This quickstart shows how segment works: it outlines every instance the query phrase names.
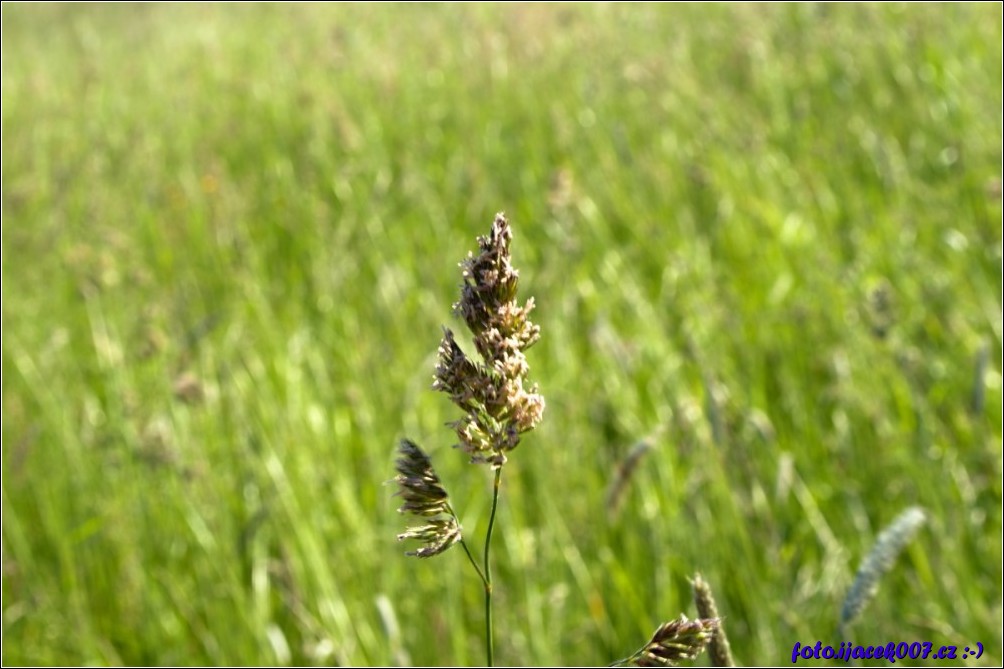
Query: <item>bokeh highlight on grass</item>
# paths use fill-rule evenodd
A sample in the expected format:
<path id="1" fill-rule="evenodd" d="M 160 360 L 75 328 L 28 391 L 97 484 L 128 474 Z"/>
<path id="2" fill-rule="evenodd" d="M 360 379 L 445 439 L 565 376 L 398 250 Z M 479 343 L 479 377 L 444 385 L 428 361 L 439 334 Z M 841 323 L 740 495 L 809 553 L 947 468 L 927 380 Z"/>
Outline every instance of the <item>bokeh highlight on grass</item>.
<path id="1" fill-rule="evenodd" d="M 522 292 L 537 302 L 533 371 L 548 402 L 547 417 L 508 469 L 497 544 L 496 657 L 510 664 L 603 664 L 631 651 L 662 620 L 693 613 L 688 578 L 699 570 L 714 589 L 737 662 L 770 664 L 789 657 L 794 643 L 828 642 L 856 569 L 882 529 L 908 506 L 922 507 L 928 519 L 850 632 L 856 645 L 900 640 L 984 646 L 983 667 L 1002 662 L 1001 218 L 1002 20 L 999 4 L 943 5 L 484 6 L 270 5 L 2 6 L 3 663 L 7 664 L 475 664 L 481 661 L 482 597 L 458 552 L 429 568 L 404 557 L 391 480 L 397 439 L 408 434 L 429 449 L 469 530 L 481 533 L 486 487 L 443 433 L 452 408 L 430 388 L 440 330 L 456 291 L 456 262 L 500 209 L 513 221 Z M 642 439 L 652 442 L 610 514 L 605 496 L 624 459 Z"/>

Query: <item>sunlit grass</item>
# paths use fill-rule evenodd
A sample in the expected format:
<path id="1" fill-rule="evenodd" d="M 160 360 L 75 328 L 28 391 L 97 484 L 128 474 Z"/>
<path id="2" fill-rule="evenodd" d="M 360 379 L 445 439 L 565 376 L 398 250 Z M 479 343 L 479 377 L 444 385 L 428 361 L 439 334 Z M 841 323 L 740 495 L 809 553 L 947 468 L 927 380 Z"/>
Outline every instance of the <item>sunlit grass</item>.
<path id="1" fill-rule="evenodd" d="M 458 552 L 429 569 L 404 557 L 392 487 L 395 443 L 406 434 L 430 450 L 468 529 L 481 534 L 489 479 L 458 475 L 469 465 L 444 434 L 450 404 L 429 389 L 443 320 L 456 293 L 456 263 L 493 213 L 505 209 L 518 234 L 522 292 L 535 297 L 543 339 L 534 348 L 534 377 L 547 397 L 548 415 L 510 464 L 497 537 L 496 654 L 508 662 L 535 665 L 609 663 L 681 611 L 693 617 L 688 578 L 699 570 L 713 587 L 739 663 L 772 663 L 834 632 L 844 595 L 880 531 L 908 506 L 923 507 L 928 519 L 855 627 L 860 645 L 898 639 L 987 647 L 981 665 L 1001 662 L 1001 13 L 996 5 L 896 6 L 291 6 L 5 6 L 2 26 L 3 660 L 13 664 L 476 664 L 482 661 L 483 602 Z M 619 464 L 642 438 L 652 442 L 613 516 L 604 505 Z"/>

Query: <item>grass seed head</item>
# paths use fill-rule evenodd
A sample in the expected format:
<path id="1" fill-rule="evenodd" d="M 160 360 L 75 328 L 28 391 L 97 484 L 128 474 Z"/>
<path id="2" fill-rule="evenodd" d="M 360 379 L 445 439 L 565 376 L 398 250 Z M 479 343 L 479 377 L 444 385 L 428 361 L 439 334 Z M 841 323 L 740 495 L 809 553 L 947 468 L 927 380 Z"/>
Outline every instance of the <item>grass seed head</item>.
<path id="1" fill-rule="evenodd" d="M 702 651 L 711 639 L 714 632 L 719 627 L 719 618 L 689 620 L 682 614 L 679 619 L 665 623 L 660 626 L 646 646 L 632 657 L 631 662 L 638 667 L 656 667 L 675 666 L 679 661 L 693 659 Z"/>
<path id="2" fill-rule="evenodd" d="M 736 666 L 726 634 L 718 612 L 716 603 L 709 584 L 704 579 L 700 574 L 696 574 L 692 582 L 693 594 L 698 614 L 701 618 L 709 618 L 719 620 L 719 624 L 714 631 L 708 647 L 708 652 L 712 665 L 718 667 L 732 667 Z"/>
<path id="3" fill-rule="evenodd" d="M 398 540 L 415 539 L 425 542 L 427 546 L 407 554 L 422 557 L 430 557 L 444 551 L 462 538 L 460 528 L 449 505 L 448 494 L 436 474 L 428 457 L 417 444 L 406 439 L 400 442 L 399 449 L 400 456 L 396 462 L 397 476 L 395 480 L 399 486 L 398 494 L 405 500 L 398 512 L 422 517 L 426 524 L 418 527 L 413 527 L 398 536 Z"/>
<path id="4" fill-rule="evenodd" d="M 923 510 L 918 507 L 910 507 L 903 512 L 888 526 L 879 535 L 874 546 L 861 565 L 842 606 L 838 635 L 843 636 L 844 628 L 859 616 L 862 610 L 878 591 L 879 581 L 891 568 L 900 552 L 910 541 L 919 528 L 926 522 L 926 516 Z"/>
<path id="5" fill-rule="evenodd" d="M 458 436 L 459 444 L 471 457 L 471 461 L 487 463 L 496 469 L 506 462 L 506 453 L 518 445 L 521 434 L 533 429 L 541 420 L 545 404 L 535 385 L 527 387 L 529 367 L 524 351 L 540 338 L 539 328 L 527 318 L 535 305 L 531 297 L 523 307 L 517 303 L 518 272 L 511 266 L 510 245 L 513 233 L 503 213 L 495 216 L 489 235 L 478 238 L 480 252 L 475 256 L 472 252 L 461 265 L 463 281 L 460 300 L 454 305 L 454 310 L 465 322 L 472 333 L 481 362 L 472 361 L 458 345 L 451 330 L 446 327 L 439 349 L 433 387 L 448 394 L 456 405 L 467 413 L 464 417 L 451 423 Z"/>

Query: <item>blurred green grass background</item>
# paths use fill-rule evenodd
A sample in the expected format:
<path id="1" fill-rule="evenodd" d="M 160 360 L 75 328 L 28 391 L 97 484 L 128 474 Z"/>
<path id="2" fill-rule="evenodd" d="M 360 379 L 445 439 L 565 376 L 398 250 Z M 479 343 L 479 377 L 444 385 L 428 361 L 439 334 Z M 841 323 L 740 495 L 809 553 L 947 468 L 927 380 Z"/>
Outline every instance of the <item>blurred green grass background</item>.
<path id="1" fill-rule="evenodd" d="M 713 6 L 5 5 L 2 9 L 3 664 L 479 664 L 482 660 L 482 590 L 459 550 L 425 562 L 404 557 L 392 486 L 395 441 L 406 434 L 429 449 L 471 537 L 483 537 L 490 486 L 485 468 L 468 466 L 443 424 L 457 415 L 445 397 L 430 390 L 435 351 L 460 280 L 457 265 L 501 209 L 513 222 L 522 296 L 534 295 L 543 338 L 528 358 L 548 404 L 542 424 L 509 459 L 496 538 L 496 658 L 513 665 L 605 664 L 641 645 L 660 622 L 693 611 L 687 578 L 700 570 L 714 588 L 740 663 L 789 662 L 793 643 L 832 642 L 842 597 L 879 531 L 908 505 L 921 505 L 930 517 L 853 630 L 855 644 L 921 640 L 987 648 L 978 666 L 1002 662 L 1001 218 L 1002 18 L 999 4 Z M 605 499 L 619 462 L 644 438 L 651 445 L 614 515 Z"/>

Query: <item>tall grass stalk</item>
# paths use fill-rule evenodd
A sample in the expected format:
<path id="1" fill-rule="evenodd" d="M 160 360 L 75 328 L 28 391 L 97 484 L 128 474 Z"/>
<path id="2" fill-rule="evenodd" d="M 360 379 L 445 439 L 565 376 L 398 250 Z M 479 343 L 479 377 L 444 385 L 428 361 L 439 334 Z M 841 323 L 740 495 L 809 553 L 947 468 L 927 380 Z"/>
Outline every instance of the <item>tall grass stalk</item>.
<path id="1" fill-rule="evenodd" d="M 448 393 L 454 403 L 467 414 L 451 424 L 460 440 L 457 445 L 469 454 L 472 462 L 490 465 L 494 474 L 491 508 L 485 535 L 483 562 L 479 567 L 461 533 L 459 520 L 427 455 L 407 438 L 399 446 L 401 456 L 397 462 L 399 493 L 406 501 L 398 510 L 418 516 L 425 524 L 400 533 L 397 538 L 423 541 L 424 546 L 407 554 L 423 558 L 436 556 L 458 542 L 483 583 L 485 599 L 485 638 L 486 666 L 494 667 L 493 594 L 491 543 L 497 515 L 503 469 L 509 452 L 517 446 L 522 434 L 534 428 L 541 418 L 545 402 L 534 385 L 528 391 L 523 388 L 529 369 L 523 352 L 539 339 L 539 329 L 526 318 L 534 306 L 532 298 L 523 307 L 516 302 L 518 274 L 510 262 L 509 244 L 513 235 L 504 214 L 496 214 L 489 236 L 479 237 L 479 255 L 470 254 L 462 264 L 464 281 L 460 300 L 453 306 L 472 332 L 482 362 L 474 362 L 461 350 L 449 328 L 444 328 L 433 388 Z M 660 626 L 648 644 L 615 665 L 672 666 L 701 652 L 720 626 L 717 616 L 690 621 L 684 616 Z M 638 451 L 633 467 L 644 451 Z"/>
<path id="2" fill-rule="evenodd" d="M 478 566 L 460 532 L 459 522 L 426 456 L 412 442 L 402 442 L 404 457 L 397 463 L 402 496 L 423 498 L 426 502 L 407 503 L 399 509 L 422 516 L 440 516 L 440 522 L 401 534 L 398 539 L 419 539 L 427 545 L 411 554 L 421 557 L 431 557 L 460 542 L 483 584 L 485 596 L 485 642 L 487 666 L 494 666 L 494 638 L 493 634 L 491 544 L 498 507 L 502 473 L 509 452 L 519 444 L 522 434 L 534 428 L 541 419 L 545 403 L 535 386 L 525 389 L 523 385 L 530 370 L 523 352 L 539 339 L 539 328 L 529 321 L 528 314 L 533 308 L 532 298 L 522 307 L 516 300 L 519 273 L 511 266 L 509 246 L 513 234 L 505 217 L 502 213 L 496 215 L 489 234 L 479 238 L 479 255 L 469 254 L 463 264 L 463 283 L 460 300 L 454 304 L 454 312 L 463 319 L 473 335 L 480 362 L 472 361 L 458 345 L 451 330 L 445 327 L 433 387 L 448 394 L 465 415 L 451 424 L 460 440 L 458 444 L 470 457 L 471 462 L 489 465 L 494 472 L 491 509 L 486 532 L 482 565 Z M 422 471 L 421 481 L 435 482 L 435 486 L 422 486 L 412 475 L 417 468 Z"/>

